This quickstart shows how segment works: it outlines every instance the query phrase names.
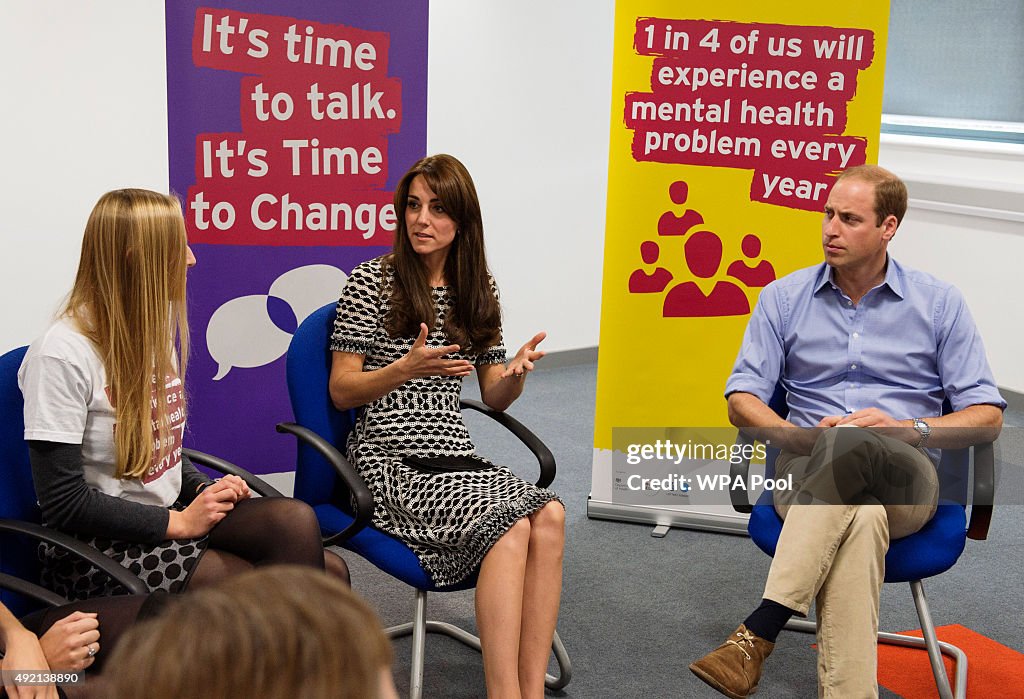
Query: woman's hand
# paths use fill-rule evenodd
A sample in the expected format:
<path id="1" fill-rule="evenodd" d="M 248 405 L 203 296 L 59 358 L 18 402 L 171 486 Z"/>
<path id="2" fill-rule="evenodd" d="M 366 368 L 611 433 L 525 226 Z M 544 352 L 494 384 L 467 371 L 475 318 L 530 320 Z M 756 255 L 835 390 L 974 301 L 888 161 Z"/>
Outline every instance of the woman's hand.
<path id="1" fill-rule="evenodd" d="M 227 480 L 230 476 L 212 483 L 201 491 L 185 510 L 179 512 L 171 509 L 166 536 L 169 539 L 197 538 L 206 534 L 232 510 L 239 499 L 235 484 Z"/>
<path id="2" fill-rule="evenodd" d="M 49 672 L 51 668 L 38 638 L 26 629 L 20 629 L 7 635 L 5 657 L 0 663 L 3 677 L 1 686 L 7 690 L 7 696 L 13 699 L 57 699 L 58 695 L 54 685 L 38 686 L 14 684 L 15 673 L 20 672 L 31 673 L 35 672 L 44 673 Z"/>
<path id="3" fill-rule="evenodd" d="M 519 349 L 517 353 L 501 375 L 502 380 L 511 377 L 521 378 L 534 369 L 534 362 L 545 356 L 545 352 L 535 349 L 546 337 L 546 332 L 543 331 L 538 333 Z"/>
<path id="4" fill-rule="evenodd" d="M 426 340 L 428 333 L 428 326 L 421 322 L 419 334 L 407 354 L 398 361 L 403 371 L 409 378 L 433 376 L 455 376 L 460 377 L 467 376 L 473 371 L 473 364 L 466 360 L 458 360 L 444 359 L 443 356 L 460 350 L 459 345 L 450 345 L 434 348 L 426 347 Z"/>
<path id="5" fill-rule="evenodd" d="M 97 614 L 77 611 L 53 624 L 39 640 L 39 644 L 42 648 L 51 671 L 56 672 L 79 672 L 91 666 L 100 647 L 99 641 L 100 635 Z"/>
<path id="6" fill-rule="evenodd" d="M 227 475 L 217 480 L 218 482 L 228 484 L 236 493 L 237 497 L 235 503 L 247 499 L 251 496 L 251 492 L 247 484 L 241 477 L 234 475 Z"/>

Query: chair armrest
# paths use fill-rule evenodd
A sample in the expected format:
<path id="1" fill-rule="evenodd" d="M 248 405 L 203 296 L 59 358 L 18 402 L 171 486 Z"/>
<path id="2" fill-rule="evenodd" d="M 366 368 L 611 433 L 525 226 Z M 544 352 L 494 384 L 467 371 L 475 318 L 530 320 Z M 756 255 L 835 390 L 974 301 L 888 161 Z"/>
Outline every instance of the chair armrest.
<path id="1" fill-rule="evenodd" d="M 314 431 L 295 423 L 279 423 L 276 427 L 277 432 L 293 434 L 299 441 L 315 449 L 334 469 L 336 473 L 351 493 L 354 501 L 354 520 L 348 527 L 322 540 L 324 546 L 339 544 L 351 538 L 371 523 L 374 509 L 374 500 L 372 494 L 359 474 L 334 446 Z"/>
<path id="2" fill-rule="evenodd" d="M 731 503 L 737 512 L 749 514 L 753 511 L 753 506 L 749 500 L 748 490 L 738 489 L 730 487 L 729 492 Z M 737 477 L 742 478 L 744 483 L 748 481 L 750 458 L 741 456 L 748 450 L 742 450 L 740 459 L 730 464 L 730 482 L 734 482 Z M 753 444 L 755 440 L 739 431 L 736 443 L 744 446 Z"/>
<path id="3" fill-rule="evenodd" d="M 65 533 L 33 523 L 18 520 L 0 519 L 0 532 L 6 531 L 20 534 L 61 547 L 88 562 L 106 574 L 133 594 L 145 594 L 150 591 L 141 580 L 125 568 L 93 547 Z"/>
<path id="4" fill-rule="evenodd" d="M 967 536 L 972 539 L 979 540 L 986 540 L 993 510 L 995 485 L 994 448 L 993 443 L 989 442 L 973 446 L 973 465 L 974 469 L 973 488 L 973 494 Z"/>
<path id="5" fill-rule="evenodd" d="M 23 579 L 4 573 L 0 573 L 0 588 L 7 589 L 35 600 L 49 606 L 57 606 L 68 604 L 68 600 L 47 589 Z"/>
<path id="6" fill-rule="evenodd" d="M 468 399 L 461 399 L 461 407 L 471 409 L 481 413 L 492 419 L 510 431 L 533 453 L 539 464 L 540 470 L 540 477 L 536 483 L 537 487 L 546 487 L 553 482 L 556 472 L 556 465 L 554 457 L 549 448 L 532 432 L 516 419 L 504 412 L 494 410 L 479 401 Z"/>
<path id="7" fill-rule="evenodd" d="M 264 497 L 283 497 L 283 494 L 272 486 L 248 471 L 232 463 L 209 454 L 191 449 L 183 449 L 183 453 L 194 463 L 200 464 L 226 475 L 235 475 L 242 479 L 252 491 Z"/>

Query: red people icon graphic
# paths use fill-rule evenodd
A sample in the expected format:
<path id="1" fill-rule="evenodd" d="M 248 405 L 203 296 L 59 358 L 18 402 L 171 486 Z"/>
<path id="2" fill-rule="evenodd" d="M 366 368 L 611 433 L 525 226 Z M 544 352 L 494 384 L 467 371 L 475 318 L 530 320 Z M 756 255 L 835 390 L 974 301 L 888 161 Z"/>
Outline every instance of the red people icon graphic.
<path id="1" fill-rule="evenodd" d="M 745 315 L 751 311 L 746 296 L 740 287 L 729 281 L 718 281 L 707 296 L 696 282 L 688 281 L 676 285 L 666 295 L 663 307 L 663 317 L 697 317 Z M 713 278 L 722 264 L 722 241 L 715 233 L 708 231 L 699 231 L 690 236 L 684 246 L 686 263 L 692 273 L 699 278 Z"/>
<path id="2" fill-rule="evenodd" d="M 727 271 L 727 275 L 736 278 L 749 287 L 764 287 L 776 278 L 774 267 L 768 260 L 763 260 L 755 265 L 738 259 L 731 264 Z M 756 235 L 748 234 L 743 239 L 741 243 L 741 249 L 744 255 L 752 261 L 759 256 L 761 249 L 761 241 Z"/>
<path id="3" fill-rule="evenodd" d="M 758 260 L 762 250 L 761 240 L 757 235 L 748 234 L 742 239 L 741 248 L 744 258 L 735 260 L 722 272 L 724 246 L 719 234 L 709 230 L 694 230 L 705 225 L 704 215 L 694 209 L 685 207 L 681 214 L 678 209 L 664 211 L 657 224 L 660 243 L 645 239 L 639 246 L 642 265 L 632 271 L 627 282 L 630 294 L 661 294 L 665 292 L 662 308 L 663 317 L 701 317 L 747 315 L 750 311 L 749 290 L 763 287 L 776 278 L 774 267 L 767 259 Z M 683 181 L 674 181 L 667 190 L 673 205 L 684 208 L 689 198 L 689 185 Z M 678 247 L 664 257 L 663 252 L 672 248 L 680 238 L 685 238 L 682 258 L 690 275 L 674 273 L 670 261 L 678 258 Z M 731 277 L 743 284 L 725 279 L 716 280 L 708 293 L 703 292 L 712 282 L 700 283 L 696 280 L 713 280 L 723 275 Z M 675 278 L 691 278 L 669 287 Z"/>
<path id="4" fill-rule="evenodd" d="M 669 270 L 659 266 L 649 273 L 642 269 L 636 269 L 631 275 L 629 281 L 629 293 L 660 293 L 667 287 L 673 276 Z M 653 241 L 643 241 L 640 246 L 641 257 L 645 265 L 654 265 L 658 260 L 660 252 L 658 244 Z"/>

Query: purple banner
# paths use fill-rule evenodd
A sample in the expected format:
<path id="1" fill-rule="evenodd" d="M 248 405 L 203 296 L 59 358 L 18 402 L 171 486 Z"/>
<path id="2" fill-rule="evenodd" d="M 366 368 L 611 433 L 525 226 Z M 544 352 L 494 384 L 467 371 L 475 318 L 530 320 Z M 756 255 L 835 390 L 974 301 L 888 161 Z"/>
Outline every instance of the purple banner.
<path id="1" fill-rule="evenodd" d="M 294 329 L 311 311 L 337 298 L 352 267 L 389 249 L 395 227 L 392 193 L 399 176 L 425 152 L 428 0 L 296 1 L 274 0 L 172 1 L 166 3 L 170 185 L 183 198 L 188 237 L 199 264 L 188 273 L 192 357 L 186 383 L 190 404 L 185 445 L 219 455 L 259 474 L 293 469 L 295 444 L 274 432 L 275 423 L 292 419 L 285 383 L 285 352 Z"/>

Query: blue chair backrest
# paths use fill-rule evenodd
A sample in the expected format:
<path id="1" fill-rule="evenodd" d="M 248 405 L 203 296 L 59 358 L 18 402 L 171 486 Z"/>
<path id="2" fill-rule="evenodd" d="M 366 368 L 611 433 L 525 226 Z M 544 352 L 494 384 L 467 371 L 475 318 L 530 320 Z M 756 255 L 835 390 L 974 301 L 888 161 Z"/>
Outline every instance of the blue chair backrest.
<path id="1" fill-rule="evenodd" d="M 23 397 L 18 385 L 17 374 L 28 347 L 19 347 L 0 356 L 0 485 L 0 518 L 7 518 L 40 522 L 40 515 L 35 496 L 31 476 L 28 449 L 24 439 L 24 406 Z"/>
<path id="2" fill-rule="evenodd" d="M 23 397 L 18 385 L 17 374 L 27 349 L 21 346 L 0 356 L 0 518 L 39 523 L 41 518 L 32 481 L 28 449 L 24 439 Z M 33 582 L 38 582 L 39 566 L 36 554 L 36 544 L 21 537 L 3 536 L 0 540 L 0 571 Z M 17 614 L 30 610 L 7 591 L 0 591 L 0 599 Z"/>
<path id="3" fill-rule="evenodd" d="M 354 423 L 355 414 L 353 410 L 340 411 L 333 407 L 329 394 L 329 380 L 332 358 L 329 348 L 329 339 L 333 331 L 336 303 L 330 303 L 320 308 L 305 319 L 296 330 L 290 343 L 286 361 L 287 384 L 295 421 L 319 434 L 344 453 L 345 442 Z M 313 506 L 331 503 L 345 505 L 348 501 L 347 494 L 342 498 L 336 489 L 344 487 L 330 465 L 314 449 L 299 442 L 294 495 Z"/>

